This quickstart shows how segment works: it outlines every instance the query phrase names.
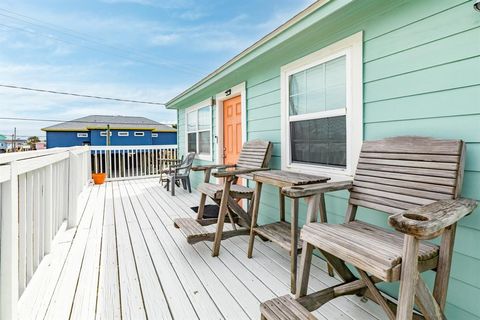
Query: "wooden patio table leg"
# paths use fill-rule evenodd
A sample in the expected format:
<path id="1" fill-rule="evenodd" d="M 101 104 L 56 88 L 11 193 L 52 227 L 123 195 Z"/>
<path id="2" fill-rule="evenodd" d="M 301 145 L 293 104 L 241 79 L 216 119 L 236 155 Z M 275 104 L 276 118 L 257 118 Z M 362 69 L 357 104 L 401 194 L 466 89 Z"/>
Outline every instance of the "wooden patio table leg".
<path id="1" fill-rule="evenodd" d="M 311 263 L 313 252 L 313 245 L 309 244 L 308 242 L 304 241 L 302 247 L 302 251 L 300 267 L 300 271 L 298 279 L 298 284 L 296 292 L 296 298 L 302 297 L 306 295 L 308 286 L 309 278 Z M 308 206 L 306 220 L 307 224 L 308 223 L 316 222 L 317 218 L 317 209 L 319 205 L 320 197 L 317 195 L 310 197 L 306 198 Z"/>
<path id="2" fill-rule="evenodd" d="M 279 205 L 280 217 L 280 221 L 285 221 L 285 195 L 283 195 L 281 191 L 282 189 L 283 188 L 279 188 Z"/>
<path id="3" fill-rule="evenodd" d="M 320 222 L 325 223 L 329 222 L 328 221 L 327 218 L 327 214 L 325 202 L 325 196 L 323 192 L 321 195 L 320 193 L 319 206 L 320 218 Z M 334 274 L 332 265 L 327 261 L 327 268 L 329 276 L 334 277 Z"/>
<path id="4" fill-rule="evenodd" d="M 292 199 L 291 212 L 291 246 L 290 250 L 291 260 L 291 293 L 295 295 L 296 289 L 297 267 L 297 259 L 298 251 L 297 253 L 298 241 L 298 211 L 299 199 Z"/>
<path id="5" fill-rule="evenodd" d="M 256 182 L 256 186 L 254 194 L 253 207 L 251 220 L 250 235 L 247 253 L 247 258 L 251 258 L 253 253 L 253 249 L 255 237 L 255 233 L 254 229 L 257 225 L 258 213 L 260 202 L 260 197 L 263 183 L 259 182 Z"/>

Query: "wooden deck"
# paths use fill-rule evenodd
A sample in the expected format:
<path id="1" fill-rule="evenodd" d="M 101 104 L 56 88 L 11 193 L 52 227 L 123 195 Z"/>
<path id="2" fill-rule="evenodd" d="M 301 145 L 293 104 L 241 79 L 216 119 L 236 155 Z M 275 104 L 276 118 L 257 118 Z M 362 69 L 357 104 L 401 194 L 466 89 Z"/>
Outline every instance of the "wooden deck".
<path id="1" fill-rule="evenodd" d="M 288 252 L 269 242 L 256 241 L 253 259 L 248 259 L 246 255 L 248 237 L 238 237 L 223 241 L 220 256 L 216 258 L 211 257 L 211 243 L 188 244 L 182 232 L 173 226 L 173 218 L 193 216 L 190 206 L 198 205 L 198 193 L 189 194 L 179 189 L 176 197 L 171 197 L 158 183 L 157 179 L 146 179 L 106 183 L 101 186 L 90 187 L 84 195 L 81 207 L 81 218 L 78 228 L 61 231 L 57 237 L 51 253 L 45 257 L 19 302 L 19 318 L 26 319 L 163 319 L 260 319 L 259 302 L 289 293 L 290 277 Z M 337 298 L 324 306 L 314 314 L 321 319 L 385 319 L 386 317 L 377 305 L 371 302 L 362 302 L 358 296 Z M 326 275 L 324 261 L 315 258 L 309 290 L 317 290 L 339 281 Z"/>

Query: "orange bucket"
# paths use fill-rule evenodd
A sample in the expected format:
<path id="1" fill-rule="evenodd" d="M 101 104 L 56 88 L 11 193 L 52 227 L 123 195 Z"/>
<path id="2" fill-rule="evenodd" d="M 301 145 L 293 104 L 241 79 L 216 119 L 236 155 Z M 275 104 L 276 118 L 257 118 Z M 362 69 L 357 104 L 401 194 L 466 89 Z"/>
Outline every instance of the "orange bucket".
<path id="1" fill-rule="evenodd" d="M 93 173 L 92 176 L 93 179 L 95 184 L 103 184 L 105 181 L 107 174 L 105 173 Z"/>

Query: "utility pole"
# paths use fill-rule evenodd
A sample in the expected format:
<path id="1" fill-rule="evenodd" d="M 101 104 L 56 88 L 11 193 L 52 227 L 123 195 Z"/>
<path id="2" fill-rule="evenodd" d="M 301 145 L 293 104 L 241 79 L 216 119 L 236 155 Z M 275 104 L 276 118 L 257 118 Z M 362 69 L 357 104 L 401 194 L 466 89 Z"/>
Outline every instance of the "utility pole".
<path id="1" fill-rule="evenodd" d="M 110 159 L 111 155 L 111 151 L 106 148 L 105 153 L 106 151 L 106 170 L 107 176 L 110 171 L 110 164 L 111 160 Z M 106 141 L 106 145 L 107 147 L 110 146 L 110 124 L 107 124 Z"/>
<path id="2" fill-rule="evenodd" d="M 16 127 L 14 127 L 14 132 L 13 136 L 12 141 L 13 152 L 16 152 L 16 139 L 17 141 Z"/>

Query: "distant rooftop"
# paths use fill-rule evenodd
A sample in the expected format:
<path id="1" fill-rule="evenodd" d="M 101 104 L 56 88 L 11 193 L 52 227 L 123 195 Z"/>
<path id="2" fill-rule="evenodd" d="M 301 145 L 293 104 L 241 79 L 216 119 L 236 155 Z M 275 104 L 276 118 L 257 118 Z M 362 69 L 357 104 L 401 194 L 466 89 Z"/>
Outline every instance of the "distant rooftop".
<path id="1" fill-rule="evenodd" d="M 87 131 L 90 129 L 107 129 L 107 125 L 110 125 L 110 129 L 114 130 L 117 129 L 122 129 L 126 130 L 130 129 L 135 130 L 150 130 L 158 132 L 176 132 L 176 129 L 172 127 L 144 117 L 125 116 L 95 115 L 88 115 L 90 116 L 83 117 L 69 121 L 64 122 L 48 127 L 42 128 L 43 131 Z"/>

